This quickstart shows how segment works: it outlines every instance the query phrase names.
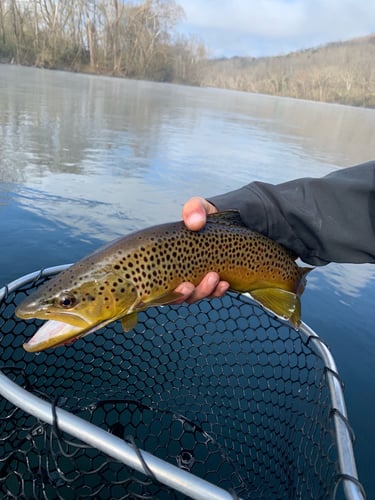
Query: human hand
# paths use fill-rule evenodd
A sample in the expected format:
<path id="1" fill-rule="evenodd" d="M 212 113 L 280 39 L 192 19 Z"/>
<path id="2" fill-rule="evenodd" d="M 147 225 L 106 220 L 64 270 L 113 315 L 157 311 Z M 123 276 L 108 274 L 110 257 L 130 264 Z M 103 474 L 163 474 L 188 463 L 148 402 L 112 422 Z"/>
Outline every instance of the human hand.
<path id="1" fill-rule="evenodd" d="M 175 291 L 184 295 L 174 303 L 177 304 L 184 302 L 191 304 L 204 298 L 210 297 L 210 298 L 223 296 L 229 288 L 229 283 L 225 281 L 221 281 L 217 272 L 208 272 L 199 284 L 195 287 L 192 283 L 186 282 L 182 283 L 177 287 Z M 206 222 L 207 214 L 217 213 L 216 207 L 203 198 L 199 197 L 193 197 L 185 203 L 182 213 L 183 220 L 188 229 L 195 231 L 202 229 Z"/>

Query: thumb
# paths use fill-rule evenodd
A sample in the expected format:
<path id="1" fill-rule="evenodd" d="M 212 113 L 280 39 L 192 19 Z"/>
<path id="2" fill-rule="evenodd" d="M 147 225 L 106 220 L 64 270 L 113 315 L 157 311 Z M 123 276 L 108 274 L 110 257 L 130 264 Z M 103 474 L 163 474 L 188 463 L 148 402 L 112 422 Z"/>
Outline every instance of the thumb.
<path id="1" fill-rule="evenodd" d="M 183 208 L 182 215 L 184 222 L 189 229 L 197 231 L 203 228 L 206 222 L 207 214 L 216 213 L 217 211 L 216 207 L 210 203 L 205 199 L 201 197 L 193 197 L 185 203 Z"/>

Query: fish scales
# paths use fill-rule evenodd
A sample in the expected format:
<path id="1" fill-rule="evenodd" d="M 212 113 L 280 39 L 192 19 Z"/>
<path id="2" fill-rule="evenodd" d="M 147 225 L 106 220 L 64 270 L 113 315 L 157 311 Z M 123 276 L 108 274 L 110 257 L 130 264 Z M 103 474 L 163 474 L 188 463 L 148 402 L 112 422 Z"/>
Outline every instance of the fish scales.
<path id="1" fill-rule="evenodd" d="M 308 270 L 297 265 L 293 256 L 287 249 L 266 237 L 249 229 L 242 224 L 238 213 L 233 211 L 209 216 L 205 228 L 198 232 L 188 230 L 182 222 L 168 223 L 142 230 L 124 237 L 89 255 L 47 283 L 38 290 L 17 309 L 16 314 L 23 318 L 34 317 L 57 320 L 73 326 L 77 331 L 69 333 L 71 339 L 90 332 L 116 319 L 122 319 L 125 330 L 133 327 L 136 322 L 136 313 L 151 306 L 171 302 L 180 296 L 173 291 L 179 284 L 186 281 L 198 284 L 208 271 L 217 271 L 221 279 L 229 282 L 232 289 L 240 292 L 249 291 L 261 304 L 298 325 L 300 312 L 299 297 L 304 287 L 304 276 Z"/>

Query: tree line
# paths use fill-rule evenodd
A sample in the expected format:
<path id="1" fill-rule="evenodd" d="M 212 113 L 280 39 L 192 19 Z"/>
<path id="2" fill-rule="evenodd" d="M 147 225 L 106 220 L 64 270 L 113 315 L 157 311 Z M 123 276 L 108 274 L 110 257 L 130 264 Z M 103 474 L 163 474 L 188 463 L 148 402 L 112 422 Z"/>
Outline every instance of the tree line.
<path id="1" fill-rule="evenodd" d="M 331 43 L 324 46 L 305 50 L 278 57 L 250 58 L 236 58 L 208 61 L 201 81 L 201 85 L 298 98 L 367 107 L 375 107 L 375 35 L 344 42 Z"/>
<path id="2" fill-rule="evenodd" d="M 199 73 L 201 62 L 206 56 L 204 46 L 191 37 L 184 37 L 178 34 L 176 27 L 184 15 L 183 9 L 173 0 L 153 0 L 133 1 L 111 0 L 0 0 L 0 61 L 49 68 L 56 68 L 107 74 L 132 78 L 199 84 L 200 78 Z"/>
<path id="3" fill-rule="evenodd" d="M 209 59 L 207 48 L 195 38 L 180 35 L 177 28 L 184 15 L 183 8 L 172 0 L 0 0 L 0 62 L 10 62 L 41 67 L 65 69 L 141 79 L 214 87 L 369 107 L 375 107 L 375 35 L 345 42 L 334 43 L 277 57 L 249 58 Z"/>

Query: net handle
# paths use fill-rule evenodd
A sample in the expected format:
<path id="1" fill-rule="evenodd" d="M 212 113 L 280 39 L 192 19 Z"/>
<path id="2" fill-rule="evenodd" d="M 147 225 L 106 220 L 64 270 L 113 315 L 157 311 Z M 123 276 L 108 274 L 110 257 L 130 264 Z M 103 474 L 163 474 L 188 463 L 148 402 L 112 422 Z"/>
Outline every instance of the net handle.
<path id="1" fill-rule="evenodd" d="M 145 472 L 144 463 L 150 469 L 157 480 L 161 483 L 194 499 L 203 500 L 233 500 L 232 494 L 190 473 L 164 461 L 145 451 L 141 450 L 136 451 L 132 445 L 75 415 L 55 406 L 28 392 L 9 379 L 4 373 L 0 371 L 0 394 L 14 405 L 37 418 L 51 425 L 56 423 L 57 418 L 58 428 L 92 447 L 97 449 L 117 460 L 142 473 Z M 139 459 L 138 452 L 141 452 L 142 460 Z"/>

